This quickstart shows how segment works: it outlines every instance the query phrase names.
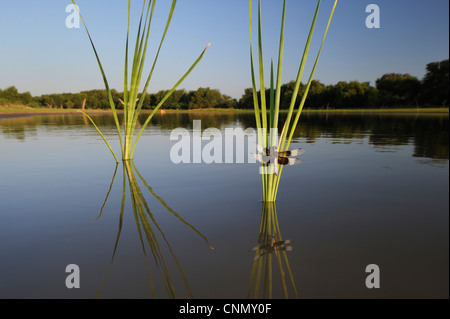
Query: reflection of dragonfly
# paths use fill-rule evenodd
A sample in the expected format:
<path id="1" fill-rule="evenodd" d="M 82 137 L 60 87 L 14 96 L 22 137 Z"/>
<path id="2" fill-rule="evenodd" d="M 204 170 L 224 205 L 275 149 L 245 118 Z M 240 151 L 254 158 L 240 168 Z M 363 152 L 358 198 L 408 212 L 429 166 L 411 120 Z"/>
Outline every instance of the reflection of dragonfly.
<path id="1" fill-rule="evenodd" d="M 276 237 L 272 236 L 272 240 L 270 235 L 268 235 L 267 242 L 263 244 L 256 246 L 251 250 L 254 251 L 262 251 L 262 252 L 256 255 L 254 259 L 255 260 L 267 254 L 271 254 L 275 252 L 276 256 L 278 251 L 291 251 L 294 249 L 289 244 L 293 243 L 290 239 L 276 242 L 275 238 Z"/>
<path id="2" fill-rule="evenodd" d="M 259 153 L 255 155 L 257 161 L 263 164 L 269 165 L 274 164 L 275 166 L 280 165 L 285 165 L 289 166 L 301 164 L 301 160 L 294 157 L 304 154 L 305 150 L 301 148 L 282 152 L 278 152 L 278 147 L 276 146 L 269 148 L 262 147 L 261 145 L 257 145 L 257 149 Z"/>

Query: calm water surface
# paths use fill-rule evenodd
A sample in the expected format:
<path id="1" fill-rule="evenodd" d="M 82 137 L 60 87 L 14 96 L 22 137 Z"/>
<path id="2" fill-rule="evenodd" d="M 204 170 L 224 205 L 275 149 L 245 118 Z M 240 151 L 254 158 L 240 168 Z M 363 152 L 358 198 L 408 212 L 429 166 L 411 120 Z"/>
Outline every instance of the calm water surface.
<path id="1" fill-rule="evenodd" d="M 110 153 L 92 126 L 80 115 L 35 116 L 0 120 L 0 298 L 209 298 L 246 298 L 251 297 L 298 298 L 449 298 L 449 135 L 448 116 L 326 115 L 305 114 L 295 136 L 293 147 L 303 147 L 302 165 L 285 168 L 283 173 L 276 207 L 262 207 L 261 178 L 256 164 L 172 164 L 169 155 L 174 142 L 169 139 L 172 130 L 179 127 L 192 128 L 193 120 L 202 120 L 202 128 L 255 127 L 252 114 L 168 114 L 155 118 L 138 145 L 133 166 L 116 165 Z M 95 119 L 118 153 L 119 148 L 114 125 L 110 116 L 94 116 Z M 365 284 L 368 264 L 377 264 L 381 272 L 381 289 L 369 290 Z M 69 263 L 80 267 L 80 289 L 67 289 L 65 283 Z M 271 243 L 274 236 L 283 240 L 276 250 L 263 246 L 257 239 L 267 237 Z M 261 233 L 262 225 L 271 225 L 271 229 Z M 260 256 L 255 258 L 254 247 L 259 247 Z"/>

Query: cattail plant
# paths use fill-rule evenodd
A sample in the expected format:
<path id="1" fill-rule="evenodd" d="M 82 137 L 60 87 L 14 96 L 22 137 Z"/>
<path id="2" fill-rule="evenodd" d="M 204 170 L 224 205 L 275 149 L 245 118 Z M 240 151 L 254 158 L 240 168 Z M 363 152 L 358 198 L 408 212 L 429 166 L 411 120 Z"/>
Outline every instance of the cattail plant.
<path id="1" fill-rule="evenodd" d="M 259 145 L 259 149 L 263 149 L 266 153 L 263 157 L 268 159 L 275 158 L 275 166 L 279 166 L 276 160 L 278 156 L 285 154 L 290 155 L 289 148 L 307 97 L 319 59 L 335 9 L 337 4 L 337 0 L 334 3 L 326 28 L 324 36 L 302 98 L 300 104 L 296 106 L 298 93 L 300 88 L 302 78 L 321 3 L 321 0 L 318 1 L 314 16 L 300 64 L 294 90 L 292 96 L 286 119 L 283 125 L 279 126 L 279 119 L 281 95 L 281 84 L 284 48 L 284 39 L 286 8 L 286 0 L 284 0 L 283 6 L 277 72 L 276 79 L 274 73 L 274 65 L 272 61 L 271 65 L 270 80 L 270 101 L 266 100 L 266 91 L 264 73 L 264 64 L 262 38 L 261 0 L 258 3 L 258 53 L 259 75 L 260 97 L 258 97 L 257 78 L 256 80 L 253 52 L 252 19 L 253 14 L 252 5 L 252 0 L 249 0 L 250 44 L 251 68 L 254 108 L 254 110 L 258 132 Z M 273 172 L 273 163 L 269 163 L 268 160 L 262 163 L 262 175 L 263 197 L 263 202 L 275 202 L 282 172 L 283 166 L 277 167 Z M 278 127 L 283 128 L 278 139 Z M 295 153 L 299 154 L 302 152 L 298 151 Z"/>
<path id="2" fill-rule="evenodd" d="M 131 10 L 131 0 L 128 1 L 128 21 L 125 50 L 124 75 L 124 98 L 122 102 L 124 111 L 124 118 L 123 125 L 120 123 L 117 112 L 117 108 L 113 99 L 107 79 L 97 51 L 86 24 L 77 7 L 74 0 L 72 1 L 79 14 L 85 28 L 94 52 L 105 86 L 118 133 L 123 161 L 132 160 L 136 146 L 143 132 L 155 114 L 192 71 L 202 59 L 208 46 L 204 49 L 198 58 L 181 78 L 165 96 L 149 115 L 135 138 L 135 132 L 138 121 L 157 61 L 164 41 L 173 16 L 177 1 L 173 0 L 163 34 L 155 57 L 151 69 L 141 93 L 140 92 L 141 83 L 147 52 L 151 25 L 157 0 L 145 0 L 143 1 L 132 59 L 131 68 L 129 68 L 129 50 Z M 117 162 L 117 158 L 110 145 L 93 120 L 89 115 L 82 111 L 92 123 L 105 142 Z"/>

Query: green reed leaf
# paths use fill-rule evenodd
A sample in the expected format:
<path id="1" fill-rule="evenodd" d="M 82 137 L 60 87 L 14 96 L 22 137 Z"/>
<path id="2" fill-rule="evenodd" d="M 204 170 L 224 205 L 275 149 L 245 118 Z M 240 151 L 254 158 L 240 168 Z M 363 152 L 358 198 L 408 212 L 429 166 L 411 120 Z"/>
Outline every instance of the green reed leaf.
<path id="1" fill-rule="evenodd" d="M 99 67 L 104 83 L 107 93 L 110 105 L 116 125 L 120 141 L 122 152 L 123 156 L 123 145 L 121 132 L 120 125 L 114 101 L 112 97 L 111 91 L 101 62 L 95 46 L 86 24 L 74 0 L 72 0 L 72 4 L 73 3 L 77 11 L 84 26 L 92 47 Z M 117 163 L 117 159 L 113 152 L 112 152 L 116 161 Z M 98 129 L 97 127 L 97 131 L 100 132 Z M 104 139 L 107 144 L 109 146 L 105 139 Z M 110 148 L 111 152 L 113 150 Z"/>
<path id="2" fill-rule="evenodd" d="M 209 43 L 197 59 L 192 65 L 189 69 L 173 87 L 164 97 L 160 102 L 153 110 L 143 125 L 135 141 L 131 154 L 131 159 L 134 155 L 135 149 L 138 142 L 142 134 L 149 123 L 153 117 L 156 113 L 173 93 L 181 84 L 188 76 L 202 59 L 207 49 L 208 49 L 210 45 Z"/>
<path id="3" fill-rule="evenodd" d="M 97 126 L 93 120 L 86 112 L 79 110 L 78 112 L 82 113 L 88 118 L 104 141 L 111 152 L 117 164 L 119 162 L 113 150 L 105 137 L 101 132 L 99 128 Z"/>

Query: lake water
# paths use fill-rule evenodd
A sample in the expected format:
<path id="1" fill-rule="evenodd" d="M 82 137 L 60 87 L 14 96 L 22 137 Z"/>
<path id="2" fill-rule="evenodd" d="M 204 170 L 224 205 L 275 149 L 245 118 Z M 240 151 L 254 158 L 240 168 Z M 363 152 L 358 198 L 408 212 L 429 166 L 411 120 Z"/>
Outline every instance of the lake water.
<path id="1" fill-rule="evenodd" d="M 202 120 L 202 128 L 254 128 L 254 115 L 237 113 L 169 114 L 156 116 L 138 144 L 133 165 L 116 165 L 109 151 L 93 127 L 80 115 L 51 115 L 0 119 L 0 298 L 223 298 L 304 298 L 449 298 L 449 115 L 315 115 L 307 112 L 303 115 L 292 146 L 306 149 L 301 165 L 288 167 L 283 170 L 276 207 L 263 207 L 259 166 L 255 164 L 174 164 L 168 155 L 176 142 L 169 140 L 172 130 L 179 127 L 192 129 L 194 120 Z M 111 116 L 97 115 L 94 119 L 119 154 L 119 144 Z M 366 267 L 372 264 L 379 266 L 380 289 L 368 289 Z M 67 289 L 65 280 L 73 275 L 65 268 L 73 263 L 79 266 L 80 289 Z M 272 229 L 259 235 L 264 224 L 272 225 Z M 266 248 L 257 240 L 266 238 L 269 244 Z"/>

